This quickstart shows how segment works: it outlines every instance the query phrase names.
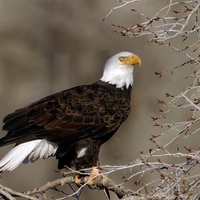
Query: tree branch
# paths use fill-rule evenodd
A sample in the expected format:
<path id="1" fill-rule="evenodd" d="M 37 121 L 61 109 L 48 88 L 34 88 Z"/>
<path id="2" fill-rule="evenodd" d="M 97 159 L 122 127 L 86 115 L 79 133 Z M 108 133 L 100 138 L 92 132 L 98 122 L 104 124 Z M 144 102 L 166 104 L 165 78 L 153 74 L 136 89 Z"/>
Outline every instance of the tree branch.
<path id="1" fill-rule="evenodd" d="M 115 193 L 119 198 L 122 198 L 123 196 L 133 194 L 133 192 L 129 190 L 124 189 L 123 187 L 115 184 L 112 180 L 107 177 L 102 178 L 96 177 L 95 179 L 94 177 L 93 183 L 94 187 L 89 187 L 92 189 L 98 189 L 102 190 L 111 191 Z M 75 183 L 74 178 L 75 177 L 69 176 L 71 177 L 66 177 L 55 180 L 46 184 L 39 188 L 36 188 L 25 193 L 26 195 L 31 196 L 31 195 L 44 193 L 48 190 L 56 187 L 57 186 L 62 186 L 71 183 Z M 87 176 L 82 180 L 82 184 L 81 188 L 88 184 L 88 176 Z M 76 191 L 76 192 L 68 196 L 72 196 L 75 195 L 78 191 Z"/>

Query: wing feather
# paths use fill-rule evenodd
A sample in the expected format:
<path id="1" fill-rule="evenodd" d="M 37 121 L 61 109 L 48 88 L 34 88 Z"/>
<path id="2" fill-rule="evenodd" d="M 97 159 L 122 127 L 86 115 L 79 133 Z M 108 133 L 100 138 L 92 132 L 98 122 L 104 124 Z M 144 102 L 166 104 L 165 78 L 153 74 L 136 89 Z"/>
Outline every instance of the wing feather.
<path id="1" fill-rule="evenodd" d="M 130 111 L 130 103 L 127 97 L 123 92 L 119 91 L 116 94 L 116 87 L 113 91 L 111 87 L 109 92 L 106 87 L 97 84 L 86 86 L 80 86 L 60 92 L 42 99 L 24 108 L 17 110 L 5 117 L 3 121 L 4 123 L 3 130 L 8 131 L 7 135 L 0 140 L 0 146 L 10 143 L 20 143 L 36 139 L 46 139 L 53 142 L 60 143 L 69 143 L 74 142 L 86 137 L 96 137 L 101 138 L 117 129 L 120 125 L 127 117 Z"/>

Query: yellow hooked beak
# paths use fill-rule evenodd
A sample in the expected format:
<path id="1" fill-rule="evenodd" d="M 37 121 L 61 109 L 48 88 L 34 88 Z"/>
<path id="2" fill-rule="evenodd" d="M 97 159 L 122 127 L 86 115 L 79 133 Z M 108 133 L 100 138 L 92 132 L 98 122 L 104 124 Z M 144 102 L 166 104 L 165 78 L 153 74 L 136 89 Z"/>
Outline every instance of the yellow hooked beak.
<path id="1" fill-rule="evenodd" d="M 132 65 L 139 64 L 137 65 L 141 66 L 141 59 L 139 58 L 140 57 L 134 54 L 130 55 L 132 56 L 122 56 L 119 58 L 120 62 L 124 64 L 125 65 Z"/>

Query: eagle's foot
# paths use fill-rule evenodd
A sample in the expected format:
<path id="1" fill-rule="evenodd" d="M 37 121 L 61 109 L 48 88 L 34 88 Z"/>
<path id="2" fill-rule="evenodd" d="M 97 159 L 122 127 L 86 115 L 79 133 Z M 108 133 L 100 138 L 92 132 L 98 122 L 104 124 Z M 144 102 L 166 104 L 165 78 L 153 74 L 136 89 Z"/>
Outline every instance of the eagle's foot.
<path id="1" fill-rule="evenodd" d="M 98 188 L 100 189 L 102 185 L 101 183 L 103 179 L 107 178 L 107 176 L 103 174 L 101 174 L 101 169 L 96 167 L 94 167 L 93 169 L 92 167 L 91 174 L 88 176 L 81 174 L 77 174 L 74 179 L 75 184 L 79 187 L 82 185 L 87 184 L 90 189 L 94 189 Z"/>
<path id="2" fill-rule="evenodd" d="M 104 178 L 107 178 L 107 176 L 103 174 L 101 174 L 101 169 L 96 167 L 94 167 L 93 169 L 92 167 L 91 174 L 87 179 L 87 184 L 89 187 L 89 188 L 93 189 L 98 187 L 96 183 L 98 181 L 94 181 L 98 179 L 99 181 L 98 180 L 99 184 Z"/>
<path id="3" fill-rule="evenodd" d="M 83 182 L 83 176 L 79 175 L 81 174 L 76 174 L 76 177 L 75 175 L 74 181 L 77 186 L 81 186 Z"/>

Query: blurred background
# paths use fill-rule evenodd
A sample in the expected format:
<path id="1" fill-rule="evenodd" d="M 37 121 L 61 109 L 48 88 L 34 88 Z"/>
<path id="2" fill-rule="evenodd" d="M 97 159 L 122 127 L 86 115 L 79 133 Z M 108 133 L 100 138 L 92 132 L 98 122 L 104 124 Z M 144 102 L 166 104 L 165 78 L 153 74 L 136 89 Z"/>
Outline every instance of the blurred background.
<path id="1" fill-rule="evenodd" d="M 89 84 L 101 78 L 104 64 L 110 56 L 121 51 L 130 51 L 140 56 L 142 63 L 142 67 L 137 67 L 134 72 L 135 82 L 132 95 L 132 112 L 129 118 L 111 140 L 102 146 L 100 154 L 100 161 L 102 165 L 121 165 L 126 164 L 134 160 L 140 155 L 140 151 L 147 152 L 153 145 L 149 140 L 152 134 L 156 134 L 160 130 L 152 125 L 154 124 L 150 116 L 156 116 L 159 112 L 159 107 L 157 103 L 157 99 L 164 98 L 164 94 L 171 88 L 174 93 L 185 86 L 177 81 L 181 75 L 167 76 L 161 80 L 154 75 L 154 71 L 161 71 L 165 68 L 176 66 L 179 61 L 183 58 L 177 56 L 173 51 L 161 46 L 155 45 L 149 42 L 148 38 L 143 37 L 137 38 L 131 38 L 120 36 L 115 32 L 116 28 L 111 25 L 113 24 L 128 27 L 140 23 L 140 16 L 131 10 L 136 8 L 146 12 L 150 17 L 161 5 L 168 1 L 156 1 L 157 4 L 150 3 L 129 5 L 113 12 L 105 21 L 102 21 L 112 7 L 118 5 L 115 0 L 103 0 L 99 1 L 89 0 L 28 0 L 8 0 L 0 2 L 0 115 L 1 127 L 3 117 L 18 108 L 22 107 L 47 95 L 78 85 L 85 84 Z M 62 176 L 53 172 L 57 166 L 57 162 L 55 158 L 38 161 L 34 164 L 22 165 L 12 172 L 5 172 L 0 183 L 15 190 L 24 191 L 40 186 Z M 102 191 L 94 191 L 86 189 L 82 192 L 81 200 L 95 199 L 107 199 Z M 1 148 L 0 155 L 0 159 L 9 150 L 12 146 Z M 119 184 L 122 180 L 122 176 L 115 176 L 114 173 L 112 179 Z M 134 179 L 129 183 L 132 190 L 134 188 Z M 0 137 L 4 136 L 6 133 L 2 131 Z M 114 194 L 113 199 L 117 199 Z"/>

